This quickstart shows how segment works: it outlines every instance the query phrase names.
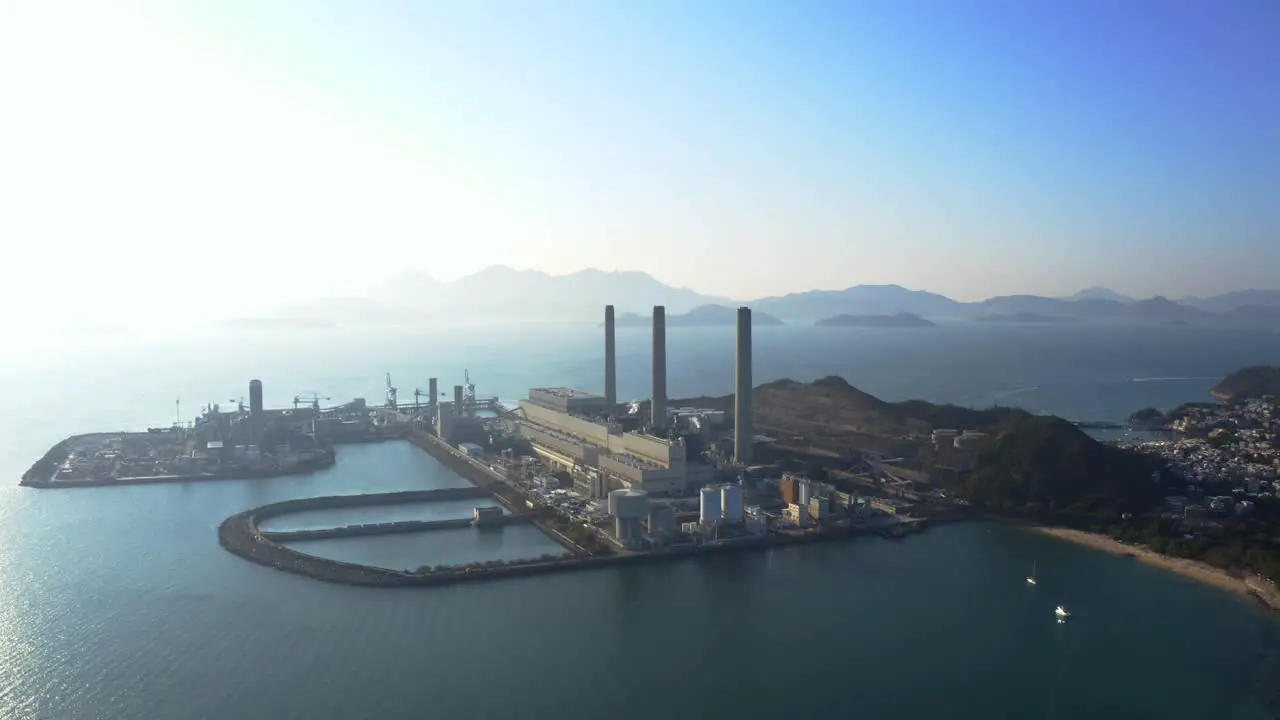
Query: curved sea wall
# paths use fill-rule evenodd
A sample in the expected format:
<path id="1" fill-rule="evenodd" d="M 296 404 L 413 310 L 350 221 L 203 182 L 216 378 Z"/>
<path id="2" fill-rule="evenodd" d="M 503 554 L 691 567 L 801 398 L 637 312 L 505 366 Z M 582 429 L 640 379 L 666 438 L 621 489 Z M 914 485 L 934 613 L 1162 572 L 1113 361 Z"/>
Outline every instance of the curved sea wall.
<path id="1" fill-rule="evenodd" d="M 716 545 L 673 548 L 660 552 L 590 556 L 573 555 L 549 560 L 537 560 L 482 567 L 462 567 L 421 574 L 348 563 L 310 555 L 279 544 L 258 528 L 258 522 L 267 517 L 311 509 L 416 502 L 481 497 L 489 494 L 481 488 L 453 488 L 441 490 L 413 491 L 367 495 L 331 496 L 284 501 L 242 512 L 223 521 L 218 528 L 219 543 L 229 551 L 254 563 L 332 583 L 376 587 L 433 586 L 541 574 L 693 558 L 738 552 L 757 551 L 765 547 L 806 544 L 838 540 L 872 532 L 852 529 L 839 532 L 799 535 L 775 535 Z"/>

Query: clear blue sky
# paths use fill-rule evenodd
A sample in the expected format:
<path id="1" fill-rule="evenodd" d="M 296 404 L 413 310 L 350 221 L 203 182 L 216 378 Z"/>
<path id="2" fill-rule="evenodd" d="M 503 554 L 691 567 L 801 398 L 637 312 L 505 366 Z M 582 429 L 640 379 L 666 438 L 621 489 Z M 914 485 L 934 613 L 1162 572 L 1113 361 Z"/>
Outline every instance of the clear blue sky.
<path id="1" fill-rule="evenodd" d="M 646 270 L 662 280 L 740 299 L 824 286 L 892 282 L 970 299 L 1015 292 L 1065 294 L 1094 283 L 1139 295 L 1207 294 L 1248 287 L 1276 287 L 1280 255 L 1280 4 L 1272 0 L 857 0 L 846 2 L 527 0 L 496 2 L 220 0 L 216 2 L 14 3 L 0 11 L 0 71 L 20 112 L 0 120 L 0 153 L 17 160 L 0 169 L 0 187 L 19 210 L 0 214 L 0 235 L 25 239 L 25 261 L 35 268 L 80 257 L 69 277 L 121 304 L 144 301 L 109 278 L 142 270 L 153 276 L 147 295 L 185 295 L 209 312 L 326 289 L 354 289 L 401 269 L 419 267 L 445 280 L 497 263 L 566 273 L 586 266 Z M 178 273 L 159 264 L 187 251 L 203 260 Z M 216 287 L 236 289 L 192 293 L 193 275 Z"/>

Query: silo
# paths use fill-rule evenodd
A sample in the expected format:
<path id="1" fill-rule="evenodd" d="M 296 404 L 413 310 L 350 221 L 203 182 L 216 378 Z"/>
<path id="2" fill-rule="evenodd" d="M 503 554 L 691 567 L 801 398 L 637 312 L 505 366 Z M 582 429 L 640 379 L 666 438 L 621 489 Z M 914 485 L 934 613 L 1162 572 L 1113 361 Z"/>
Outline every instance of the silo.
<path id="1" fill-rule="evenodd" d="M 252 379 L 249 384 L 249 402 L 251 415 L 256 416 L 260 416 L 264 410 L 262 382 L 257 379 Z"/>
<path id="2" fill-rule="evenodd" d="M 810 503 L 811 499 L 812 491 L 811 483 L 808 478 L 799 478 L 797 490 L 798 500 L 798 504 L 803 507 L 807 507 Z"/>
<path id="3" fill-rule="evenodd" d="M 699 493 L 700 503 L 699 519 L 701 524 L 706 525 L 718 524 L 722 520 L 721 503 L 721 488 L 717 486 L 708 486 L 702 488 Z"/>
<path id="4" fill-rule="evenodd" d="M 721 487 L 721 495 L 720 502 L 723 514 L 723 520 L 725 524 L 741 524 L 743 520 L 743 494 L 741 486 L 736 484 L 726 484 Z"/>

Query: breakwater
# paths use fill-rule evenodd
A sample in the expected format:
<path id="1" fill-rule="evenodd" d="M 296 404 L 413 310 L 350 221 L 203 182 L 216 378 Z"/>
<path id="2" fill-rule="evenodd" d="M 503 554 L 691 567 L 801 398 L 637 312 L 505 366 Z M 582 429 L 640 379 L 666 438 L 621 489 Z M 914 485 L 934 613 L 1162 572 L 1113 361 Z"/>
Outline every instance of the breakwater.
<path id="1" fill-rule="evenodd" d="M 404 572 L 338 561 L 306 554 L 278 543 L 257 528 L 259 519 L 300 510 L 357 505 L 369 505 L 467 498 L 489 494 L 481 488 L 454 488 L 445 490 L 409 491 L 369 495 L 331 496 L 284 501 L 243 512 L 226 519 L 218 528 L 219 542 L 227 550 L 257 564 L 327 582 L 372 587 L 423 587 L 551 573 L 697 558 L 778 547 L 844 540 L 852 537 L 879 534 L 877 528 L 845 528 L 799 534 L 779 533 L 756 537 L 746 537 L 712 544 L 676 547 L 661 551 L 590 556 L 578 555 L 547 560 L 520 561 L 477 567 L 458 567 L 424 573 Z"/>
<path id="2" fill-rule="evenodd" d="M 275 542 L 292 542 L 309 540 L 387 534 L 423 532 L 471 527 L 474 525 L 480 529 L 532 522 L 533 517 L 531 513 L 506 514 L 483 521 L 477 525 L 471 518 L 460 518 L 441 520 L 413 520 L 382 523 L 374 523 L 319 529 L 282 531 L 259 531 L 265 539 Z"/>

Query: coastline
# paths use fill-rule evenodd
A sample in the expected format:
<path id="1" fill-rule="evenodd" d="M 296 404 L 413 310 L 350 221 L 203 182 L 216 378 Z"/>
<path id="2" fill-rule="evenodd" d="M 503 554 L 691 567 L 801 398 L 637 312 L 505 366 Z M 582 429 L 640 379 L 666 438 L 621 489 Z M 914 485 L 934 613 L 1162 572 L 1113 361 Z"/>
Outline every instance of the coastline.
<path id="1" fill-rule="evenodd" d="M 1145 563 L 1240 596 L 1253 598 L 1266 608 L 1280 614 L 1280 588 L 1260 582 L 1251 583 L 1226 571 L 1199 561 L 1163 555 L 1143 546 L 1127 545 L 1104 535 L 1062 527 L 1040 526 L 1025 526 L 1031 531 L 1112 554 L 1131 557 Z"/>

